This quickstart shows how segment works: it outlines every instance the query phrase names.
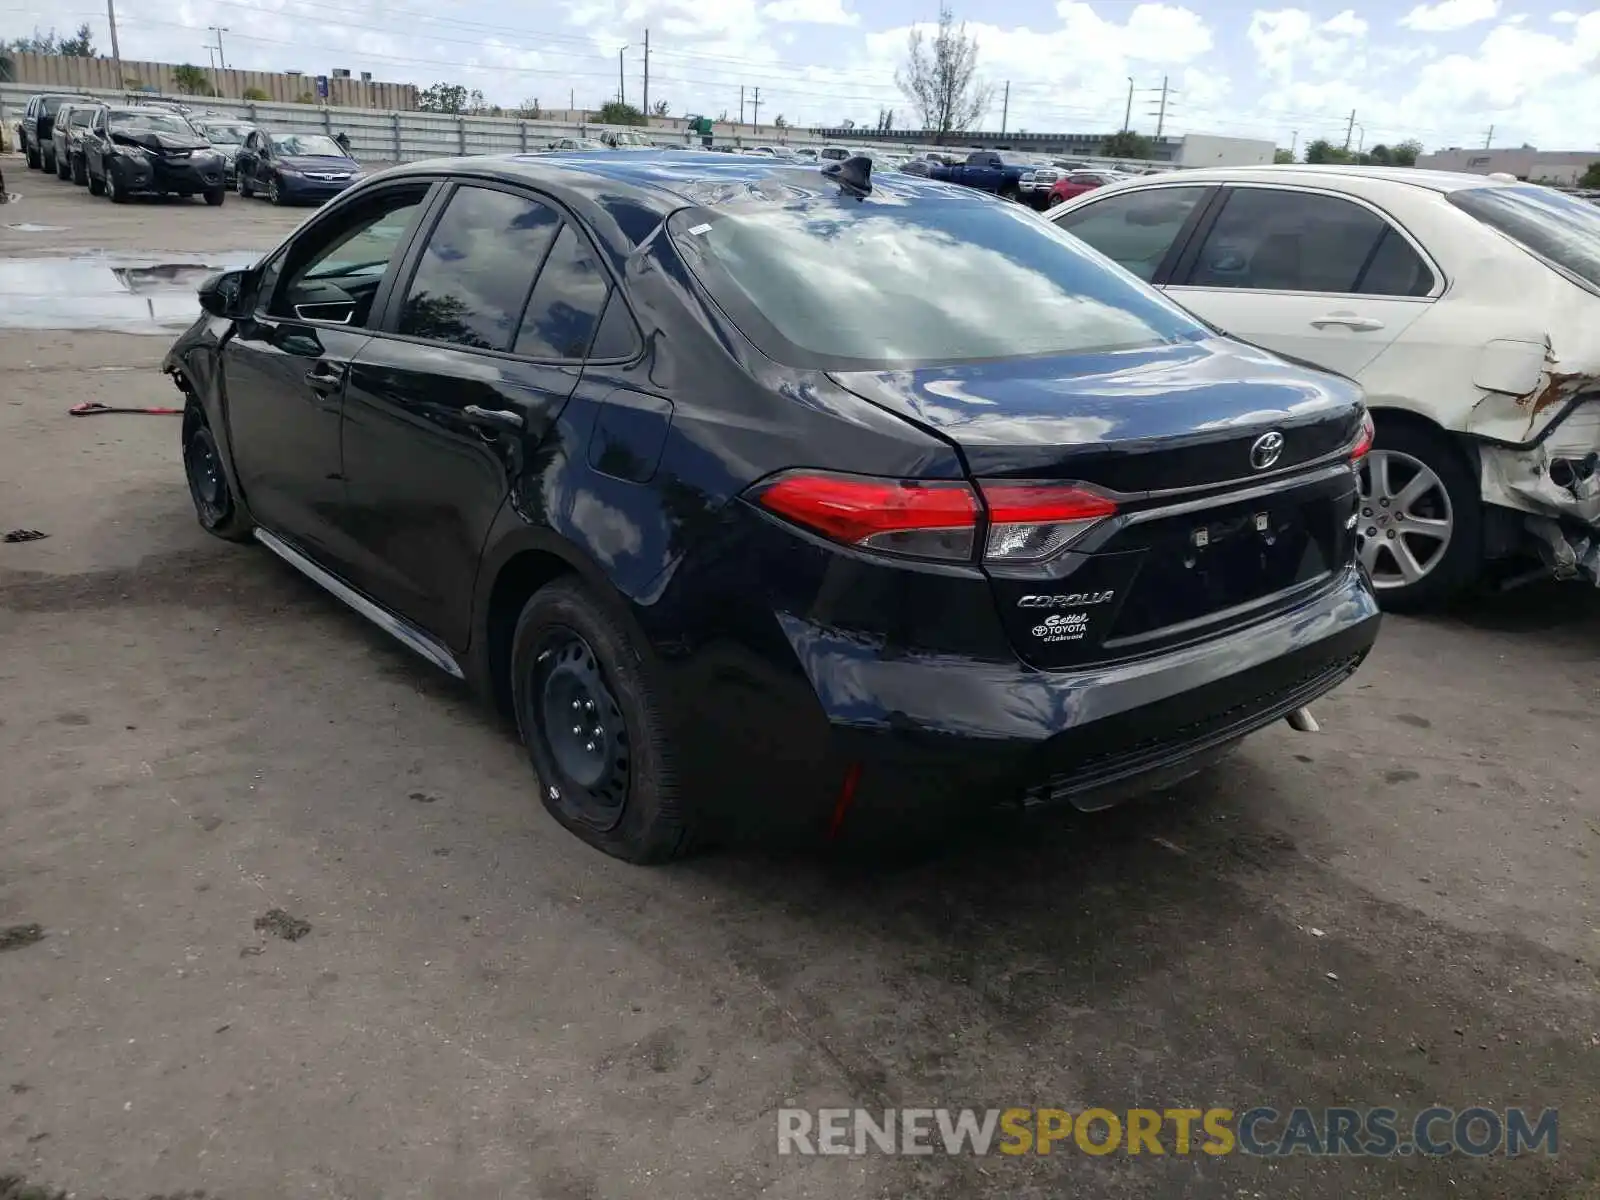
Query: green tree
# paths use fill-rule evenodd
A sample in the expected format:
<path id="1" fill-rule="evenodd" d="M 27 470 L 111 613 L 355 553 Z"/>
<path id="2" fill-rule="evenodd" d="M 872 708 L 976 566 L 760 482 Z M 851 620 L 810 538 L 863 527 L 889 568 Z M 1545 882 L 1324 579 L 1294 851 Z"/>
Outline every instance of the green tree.
<path id="1" fill-rule="evenodd" d="M 1308 143 L 1305 149 L 1304 161 L 1309 164 L 1333 164 L 1348 163 L 1352 161 L 1351 152 L 1341 147 L 1335 146 L 1328 140 L 1319 138 Z"/>
<path id="2" fill-rule="evenodd" d="M 1154 150 L 1150 138 L 1130 130 L 1122 130 L 1106 138 L 1102 148 L 1103 155 L 1109 158 L 1150 159 Z"/>
<path id="3" fill-rule="evenodd" d="M 1591 162 L 1577 181 L 1577 186 L 1585 188 L 1600 188 L 1600 161 Z"/>
<path id="4" fill-rule="evenodd" d="M 632 105 L 616 101 L 612 101 L 604 105 L 600 111 L 598 119 L 601 124 L 641 126 L 648 124 L 645 115 Z"/>
<path id="5" fill-rule="evenodd" d="M 781 130 L 789 128 L 789 124 L 783 114 L 780 114 L 774 118 L 773 123 L 774 127 Z"/>
<path id="6" fill-rule="evenodd" d="M 669 101 L 663 99 L 656 102 L 651 109 L 651 114 L 656 117 L 660 118 L 664 118 L 668 116 L 670 111 L 670 106 Z"/>
<path id="7" fill-rule="evenodd" d="M 5 42 L 0 42 L 0 82 L 14 82 L 16 73 L 14 51 L 11 45 Z"/>
<path id="8" fill-rule="evenodd" d="M 1391 149 L 1392 160 L 1395 165 L 1405 167 L 1414 167 L 1417 159 L 1423 150 L 1423 144 L 1418 140 L 1413 138 L 1395 144 Z"/>
<path id="9" fill-rule="evenodd" d="M 310 91 L 303 91 L 296 96 L 295 104 L 311 105 L 316 103 L 316 97 Z"/>
<path id="10" fill-rule="evenodd" d="M 88 23 L 82 23 L 72 38 L 59 40 L 56 53 L 68 57 L 95 57 L 92 39 L 92 32 Z"/>
<path id="11" fill-rule="evenodd" d="M 174 86 L 180 93 L 199 96 L 210 96 L 215 94 L 204 70 L 191 64 L 183 64 L 173 68 L 172 73 Z"/>
<path id="12" fill-rule="evenodd" d="M 878 132 L 887 133 L 893 129 L 894 112 L 892 108 L 880 108 L 876 122 L 875 127 Z"/>
<path id="13" fill-rule="evenodd" d="M 259 102 L 269 101 L 270 97 L 267 92 L 260 88 L 252 86 L 244 89 L 241 94 L 241 98 L 246 101 Z"/>
<path id="14" fill-rule="evenodd" d="M 1360 161 L 1377 165 L 1394 165 L 1394 151 L 1382 142 L 1373 146 L 1371 150 L 1360 156 Z"/>
<path id="15" fill-rule="evenodd" d="M 513 115 L 523 119 L 538 120 L 542 118 L 543 114 L 538 98 L 524 99 L 520 106 L 514 111 Z"/>
<path id="16" fill-rule="evenodd" d="M 977 38 L 967 35 L 964 22 L 958 26 L 947 2 L 941 2 L 938 27 L 930 42 L 920 27 L 914 25 L 909 35 L 906 61 L 896 70 L 896 83 L 920 114 L 924 129 L 934 134 L 935 144 L 951 133 L 967 129 L 988 110 L 994 89 L 977 76 Z"/>
<path id="17" fill-rule="evenodd" d="M 1280 149 L 1275 150 L 1274 157 L 1274 162 L 1278 164 L 1293 164 L 1296 160 L 1293 150 Z"/>
<path id="18" fill-rule="evenodd" d="M 460 114 L 466 109 L 469 101 L 468 89 L 463 85 L 440 82 L 418 92 L 417 106 L 420 111 L 437 113 Z"/>

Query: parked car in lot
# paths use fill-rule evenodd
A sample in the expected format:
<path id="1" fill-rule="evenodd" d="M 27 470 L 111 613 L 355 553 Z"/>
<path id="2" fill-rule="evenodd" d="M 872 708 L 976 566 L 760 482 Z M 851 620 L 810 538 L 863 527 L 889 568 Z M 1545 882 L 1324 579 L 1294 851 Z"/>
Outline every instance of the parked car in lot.
<path id="1" fill-rule="evenodd" d="M 56 113 L 63 104 L 75 101 L 92 101 L 92 97 L 69 93 L 47 93 L 31 96 L 25 106 L 20 128 L 20 148 L 30 169 L 56 172 L 55 149 L 52 139 Z"/>
<path id="2" fill-rule="evenodd" d="M 104 105 L 97 101 L 74 100 L 63 104 L 58 110 L 52 127 L 53 159 L 57 178 L 72 181 L 80 186 L 87 185 L 87 175 L 81 139 L 93 121 L 95 113 Z"/>
<path id="3" fill-rule="evenodd" d="M 1480 578 L 1489 563 L 1538 551 L 1558 576 L 1600 580 L 1600 210 L 1550 189 L 1480 176 L 1373 167 L 1267 166 L 1198 170 L 1144 179 L 1091 193 L 1050 212 L 1048 217 L 1231 335 L 1354 378 L 1364 387 L 1376 421 L 1377 443 L 1362 469 L 1361 554 L 1381 595 L 1392 608 L 1437 605 Z"/>
<path id="4" fill-rule="evenodd" d="M 993 199 L 897 174 L 874 180 L 864 157 L 819 171 L 742 156 L 616 153 L 483 157 L 396 167 L 343 195 L 250 269 L 217 275 L 200 290 L 203 314 L 164 361 L 185 395 L 183 457 L 200 524 L 220 537 L 257 540 L 442 669 L 471 681 L 514 716 L 555 819 L 603 851 L 641 862 L 673 857 L 696 831 L 754 823 L 820 832 L 859 822 L 925 828 L 947 809 L 1027 798 L 1098 808 L 1127 788 L 1190 774 L 1254 729 L 1294 714 L 1355 671 L 1377 634 L 1378 605 L 1355 560 L 1356 477 L 1371 429 L 1355 385 L 1219 335 L 1049 224 Z M 927 288 L 926 263 L 938 260 L 942 286 Z"/>
<path id="5" fill-rule="evenodd" d="M 209 115 L 190 117 L 190 123 L 225 160 L 225 182 L 228 187 L 236 186 L 236 165 L 237 157 L 251 133 L 256 132 L 256 127 L 247 122 L 228 117 Z"/>
<path id="6" fill-rule="evenodd" d="M 247 135 L 234 160 L 237 191 L 242 198 L 250 198 L 260 192 L 276 205 L 324 202 L 342 193 L 361 177 L 359 164 L 331 137 L 324 133 L 276 132 L 257 129 Z"/>
<path id="7" fill-rule="evenodd" d="M 999 195 L 1005 199 L 1021 200 L 1023 196 L 1021 184 L 1024 173 L 1036 169 L 1034 164 L 1012 156 L 992 151 L 974 151 L 959 165 L 931 164 L 925 174 L 931 179 L 954 183 Z"/>
<path id="8" fill-rule="evenodd" d="M 1124 182 L 1134 176 L 1108 170 L 1081 170 L 1066 173 L 1051 184 L 1048 194 L 1049 205 L 1059 204 L 1074 197 L 1107 185 Z"/>
<path id="9" fill-rule="evenodd" d="M 108 196 L 114 203 L 121 203 L 138 194 L 191 196 L 203 195 L 208 205 L 221 205 L 226 195 L 223 160 L 180 114 L 152 106 L 134 105 L 110 105 L 98 107 L 81 137 L 85 175 L 91 194 Z"/>
<path id="10" fill-rule="evenodd" d="M 570 137 L 564 137 L 551 141 L 549 148 L 554 150 L 577 151 L 593 151 L 604 150 L 608 148 L 604 142 L 593 139 Z"/>

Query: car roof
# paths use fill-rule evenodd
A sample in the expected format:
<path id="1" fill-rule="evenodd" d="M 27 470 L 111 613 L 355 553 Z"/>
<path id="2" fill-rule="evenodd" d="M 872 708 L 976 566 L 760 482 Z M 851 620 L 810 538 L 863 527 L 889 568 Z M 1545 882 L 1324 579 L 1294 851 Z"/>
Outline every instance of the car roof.
<path id="1" fill-rule="evenodd" d="M 1328 184 L 1355 179 L 1400 184 L 1444 193 L 1467 188 L 1514 185 L 1482 175 L 1393 166 L 1312 164 L 1265 164 L 1252 166 L 1197 168 L 1163 173 L 1162 182 L 1178 179 L 1206 182 L 1291 182 Z M 1140 180 L 1154 177 L 1138 176 Z"/>
<path id="2" fill-rule="evenodd" d="M 663 216 L 684 206 L 713 206 L 737 200 L 782 204 L 837 186 L 817 168 L 779 158 L 672 149 L 653 151 L 598 151 L 566 156 L 559 151 L 423 161 L 388 169 L 382 177 L 389 179 L 411 175 L 483 175 L 540 186 L 553 192 L 568 191 L 628 199 Z M 985 194 L 966 188 L 893 172 L 872 188 L 897 197 L 939 197 L 981 203 L 991 199 Z"/>

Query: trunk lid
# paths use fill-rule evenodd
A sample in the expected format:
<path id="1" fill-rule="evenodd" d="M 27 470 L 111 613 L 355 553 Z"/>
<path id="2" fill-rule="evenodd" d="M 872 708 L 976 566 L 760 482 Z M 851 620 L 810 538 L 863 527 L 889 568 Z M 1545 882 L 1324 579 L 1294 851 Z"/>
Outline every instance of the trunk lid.
<path id="1" fill-rule="evenodd" d="M 1364 405 L 1357 385 L 1223 338 L 1111 353 L 997 361 L 898 371 L 835 373 L 838 384 L 955 444 L 974 480 L 1075 482 L 1114 495 L 1119 508 L 1054 559 L 1031 565 L 986 565 L 1000 614 L 1020 658 L 1043 668 L 1076 666 L 1144 653 L 1256 620 L 1292 604 L 1354 559 L 1355 480 L 1343 453 L 1360 433 Z"/>

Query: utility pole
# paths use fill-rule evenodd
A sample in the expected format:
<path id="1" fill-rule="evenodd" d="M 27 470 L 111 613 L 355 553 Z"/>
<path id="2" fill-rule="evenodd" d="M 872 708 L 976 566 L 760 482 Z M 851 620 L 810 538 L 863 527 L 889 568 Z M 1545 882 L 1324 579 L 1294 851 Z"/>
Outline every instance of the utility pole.
<path id="1" fill-rule="evenodd" d="M 1297 151 L 1298 137 L 1298 130 L 1292 131 L 1291 150 L 1291 161 L 1295 156 Z"/>
<path id="2" fill-rule="evenodd" d="M 649 86 L 649 58 L 650 48 L 648 27 L 644 34 L 644 62 L 643 85 L 643 112 L 647 119 L 647 126 L 650 113 Z"/>
<path id="3" fill-rule="evenodd" d="M 1164 75 L 1162 85 L 1159 90 L 1160 96 L 1158 108 L 1150 114 L 1157 116 L 1157 124 L 1155 134 L 1155 138 L 1159 140 L 1162 136 L 1165 118 L 1169 104 L 1169 96 L 1178 94 L 1169 88 L 1169 78 Z M 1147 89 L 1152 92 L 1158 89 Z"/>
<path id="4" fill-rule="evenodd" d="M 745 86 L 741 84 L 740 89 L 739 114 L 739 124 L 741 127 L 744 123 L 745 107 Z"/>
<path id="5" fill-rule="evenodd" d="M 752 124 L 759 129 L 760 86 L 754 86 L 753 93 Z"/>
<path id="6" fill-rule="evenodd" d="M 1352 138 L 1355 125 L 1356 110 L 1352 109 L 1347 126 L 1347 133 L 1343 148 L 1348 151 L 1350 147 L 1350 143 Z"/>
<path id="7" fill-rule="evenodd" d="M 1004 87 L 1001 130 L 1000 131 L 1003 136 L 1006 132 L 1008 118 L 1009 100 L 1009 80 L 1006 80 Z"/>
<path id="8" fill-rule="evenodd" d="M 1135 82 L 1133 77 L 1127 77 L 1129 85 L 1125 110 L 1125 116 L 1124 123 L 1122 128 L 1124 132 L 1129 131 L 1131 127 L 1131 107 L 1133 102 L 1135 86 Z"/>
<path id="9" fill-rule="evenodd" d="M 229 31 L 227 27 L 221 27 L 211 26 L 211 31 L 216 34 L 217 51 L 219 64 L 223 69 L 226 69 L 226 61 L 223 46 L 222 34 Z"/>
<path id="10" fill-rule="evenodd" d="M 618 101 L 619 105 L 625 104 L 625 79 L 624 74 L 625 70 L 624 59 L 624 54 L 627 47 L 626 45 L 619 49 L 619 80 Z"/>
<path id="11" fill-rule="evenodd" d="M 1495 128 L 1495 127 L 1492 123 L 1485 136 L 1484 148 L 1488 150 L 1491 146 Z"/>
<path id="12" fill-rule="evenodd" d="M 118 39 L 115 8 L 115 0 L 107 0 L 107 8 L 110 38 L 113 58 L 117 75 L 117 87 L 120 91 L 124 84 Z"/>

